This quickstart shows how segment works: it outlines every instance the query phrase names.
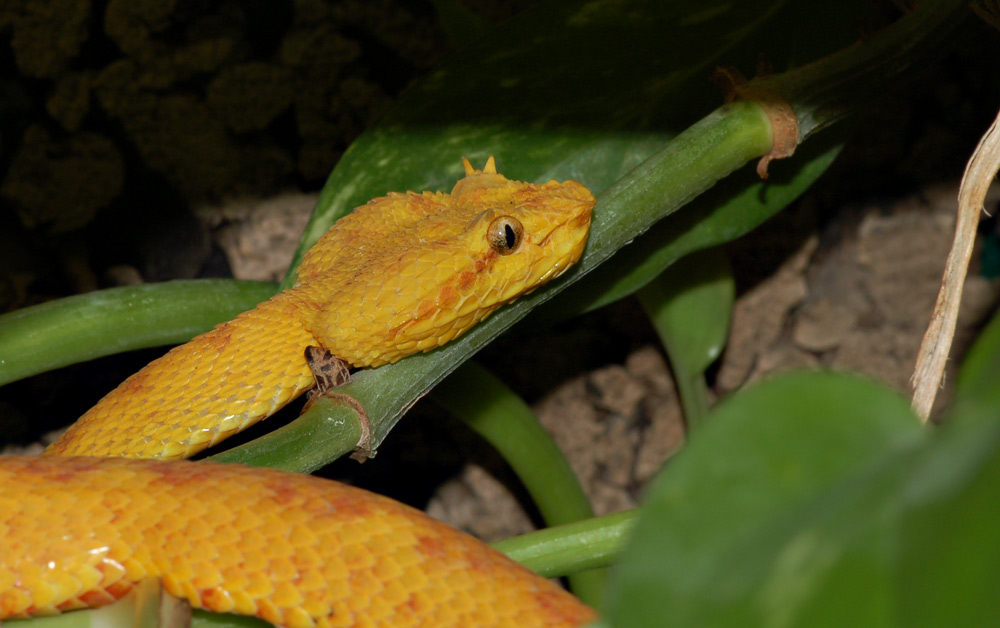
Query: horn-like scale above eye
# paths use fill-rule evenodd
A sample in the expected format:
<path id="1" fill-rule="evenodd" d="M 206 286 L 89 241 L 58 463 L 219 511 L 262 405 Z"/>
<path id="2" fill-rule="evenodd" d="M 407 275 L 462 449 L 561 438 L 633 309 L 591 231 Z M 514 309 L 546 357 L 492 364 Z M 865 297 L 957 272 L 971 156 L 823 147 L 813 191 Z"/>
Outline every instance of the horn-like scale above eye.
<path id="1" fill-rule="evenodd" d="M 493 221 L 488 227 L 486 235 L 488 242 L 493 250 L 500 255 L 508 255 L 516 251 L 520 244 L 523 238 L 524 228 L 520 221 L 510 216 L 501 216 Z"/>

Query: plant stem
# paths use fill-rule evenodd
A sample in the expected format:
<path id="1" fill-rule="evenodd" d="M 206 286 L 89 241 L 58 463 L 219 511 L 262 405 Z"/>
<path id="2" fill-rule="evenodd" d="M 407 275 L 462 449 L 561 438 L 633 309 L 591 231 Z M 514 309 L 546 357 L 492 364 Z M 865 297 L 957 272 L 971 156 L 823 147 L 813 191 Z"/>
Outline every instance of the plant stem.
<path id="1" fill-rule="evenodd" d="M 230 319 L 273 295 L 277 285 L 273 283 L 211 279 L 207 280 L 186 280 L 108 289 L 65 298 L 0 315 L 0 385 L 63 366 L 129 350 L 181 343 L 219 323 Z"/>
<path id="2" fill-rule="evenodd" d="M 609 566 L 613 564 L 629 535 L 639 511 L 632 510 L 590 519 L 580 522 L 537 531 L 492 544 L 493 547 L 541 575 L 548 577 L 556 577 L 585 570 Z"/>

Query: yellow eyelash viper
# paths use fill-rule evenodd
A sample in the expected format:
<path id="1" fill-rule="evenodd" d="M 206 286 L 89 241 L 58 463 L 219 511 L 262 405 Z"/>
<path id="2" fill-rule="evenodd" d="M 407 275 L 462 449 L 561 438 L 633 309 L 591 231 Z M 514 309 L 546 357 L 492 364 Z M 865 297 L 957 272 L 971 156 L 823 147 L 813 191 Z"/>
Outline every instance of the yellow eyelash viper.
<path id="1" fill-rule="evenodd" d="M 304 350 L 319 346 L 352 367 L 374 367 L 439 346 L 468 330 L 496 309 L 561 274 L 578 259 L 585 244 L 594 198 L 585 187 L 573 181 L 532 184 L 509 180 L 497 173 L 492 157 L 481 172 L 465 161 L 466 173 L 450 193 L 392 194 L 369 202 L 341 220 L 307 253 L 293 288 L 157 359 L 103 398 L 39 458 L 0 458 L 0 618 L 23 617 L 109 603 L 146 578 L 160 578 L 166 591 L 200 608 L 254 615 L 281 626 L 577 626 L 595 618 L 593 611 L 554 585 L 520 567 L 478 541 L 388 499 L 313 477 L 232 465 L 77 457 L 186 458 L 268 416 L 316 384 Z"/>

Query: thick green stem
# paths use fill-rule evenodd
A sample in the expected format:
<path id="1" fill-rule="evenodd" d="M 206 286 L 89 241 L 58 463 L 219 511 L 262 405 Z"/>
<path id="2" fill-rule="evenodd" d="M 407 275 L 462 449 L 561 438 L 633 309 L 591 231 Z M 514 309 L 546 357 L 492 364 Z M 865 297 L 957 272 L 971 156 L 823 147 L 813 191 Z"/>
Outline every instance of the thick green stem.
<path id="1" fill-rule="evenodd" d="M 108 289 L 62 299 L 0 315 L 0 385 L 63 366 L 129 350 L 181 343 L 221 322 L 232 318 L 273 295 L 277 285 L 271 283 L 224 280 L 190 280 Z"/>
<path id="2" fill-rule="evenodd" d="M 529 568 L 546 577 L 554 577 L 612 565 L 623 548 L 634 523 L 638 511 L 624 511 L 575 523 L 537 531 L 495 543 L 493 547 Z"/>

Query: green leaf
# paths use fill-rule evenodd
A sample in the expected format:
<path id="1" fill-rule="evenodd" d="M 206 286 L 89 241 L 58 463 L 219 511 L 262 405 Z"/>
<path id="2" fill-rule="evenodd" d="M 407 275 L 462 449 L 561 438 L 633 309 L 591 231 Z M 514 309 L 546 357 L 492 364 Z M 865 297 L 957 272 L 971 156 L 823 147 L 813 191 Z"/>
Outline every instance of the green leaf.
<path id="1" fill-rule="evenodd" d="M 453 47 L 458 48 L 470 44 L 488 33 L 491 27 L 489 22 L 457 0 L 432 0 L 437 16 L 438 22 L 447 35 Z"/>
<path id="2" fill-rule="evenodd" d="M 726 342 L 735 294 L 735 285 L 726 255 L 722 249 L 714 248 L 688 256 L 672 266 L 638 293 L 668 351 L 672 364 L 682 364 L 686 372 L 700 375 L 718 358 Z"/>
<path id="3" fill-rule="evenodd" d="M 956 386 L 954 408 L 950 420 L 965 420 L 974 416 L 996 416 L 1000 401 L 1000 314 L 996 314 L 979 336 L 967 355 L 959 372 Z"/>
<path id="4" fill-rule="evenodd" d="M 345 154 L 327 182 L 298 253 L 304 253 L 337 218 L 370 199 L 391 190 L 448 190 L 463 173 L 459 157 L 465 155 L 480 165 L 491 154 L 496 154 L 499 170 L 511 178 L 534 181 L 575 177 L 598 194 L 722 101 L 708 80 L 716 65 L 742 62 L 748 74 L 763 49 L 776 69 L 790 66 L 794 59 L 812 59 L 846 45 L 856 39 L 856 24 L 844 2 L 831 12 L 826 3 L 777 1 L 744 3 L 709 0 L 693 11 L 688 3 L 658 0 L 557 0 L 544 3 L 513 18 L 459 52 L 429 76 L 409 89 L 380 123 L 357 140 Z M 786 27 L 822 11 L 824 21 L 807 36 Z"/>
<path id="5" fill-rule="evenodd" d="M 655 484 L 610 591 L 608 617 L 612 625 L 653 626 L 666 616 L 679 625 L 886 626 L 997 625 L 1000 621 L 1000 537 L 995 533 L 1000 526 L 1000 408 L 990 398 L 988 367 L 997 346 L 996 325 L 990 324 L 963 370 L 962 401 L 938 431 L 921 430 L 903 400 L 867 382 L 829 374 L 794 375 L 766 383 L 727 400 Z"/>
<path id="6" fill-rule="evenodd" d="M 992 416 L 983 421 L 958 421 L 946 426 L 933 444 L 917 462 L 894 496 L 902 502 L 907 510 L 897 533 L 900 557 L 897 569 L 898 585 L 898 625 L 908 627 L 954 625 L 1000 626 L 1000 542 L 1000 439 L 1000 407 L 994 405 Z"/>
<path id="7" fill-rule="evenodd" d="M 640 302 L 649 317 L 667 352 L 689 429 L 693 429 L 701 423 L 707 411 L 707 391 L 704 381 L 704 370 L 720 356 L 728 336 L 731 310 L 735 296 L 735 285 L 725 253 L 718 247 L 693 254 L 672 265 L 637 293 Z"/>
<path id="8" fill-rule="evenodd" d="M 1000 317 L 998 313 L 990 322 L 974 343 L 959 372 L 953 407 L 945 417 L 939 447 L 923 460 L 906 488 L 912 510 L 903 529 L 904 554 L 900 568 L 902 607 L 901 614 L 911 626 L 958 625 L 1000 625 L 1000 607 L 994 602 L 1000 596 L 1000 497 L 1000 350 Z"/>
<path id="9" fill-rule="evenodd" d="M 910 453 L 924 441 L 924 432 L 904 400 L 870 381 L 829 373 L 799 373 L 769 381 L 726 400 L 651 488 L 632 540 L 610 585 L 606 610 L 611 626 L 660 626 L 666 617 L 674 625 L 734 626 L 759 625 L 810 625 L 805 616 L 821 625 L 841 625 L 848 614 L 853 624 L 870 626 L 883 613 L 879 603 L 833 608 L 853 591 L 884 583 L 885 565 L 880 563 L 880 546 L 849 547 L 859 521 L 866 526 L 870 505 L 849 490 L 857 487 L 870 502 L 893 477 L 871 482 L 864 470 L 881 466 L 889 452 Z M 817 591 L 840 582 L 838 595 L 816 596 Z M 827 525 L 837 513 L 836 526 Z M 858 473 L 867 481 L 858 485 Z"/>
<path id="10" fill-rule="evenodd" d="M 686 205 L 683 210 L 665 217 L 627 246 L 617 251 L 612 259 L 596 269 L 576 285 L 570 287 L 564 297 L 545 305 L 531 315 L 530 324 L 541 325 L 597 309 L 634 293 L 678 260 L 693 252 L 732 241 L 748 233 L 796 199 L 821 175 L 837 156 L 847 135 L 846 129 L 835 129 L 798 148 L 794 157 L 779 164 L 767 181 L 762 181 L 752 167 L 738 170 Z"/>

